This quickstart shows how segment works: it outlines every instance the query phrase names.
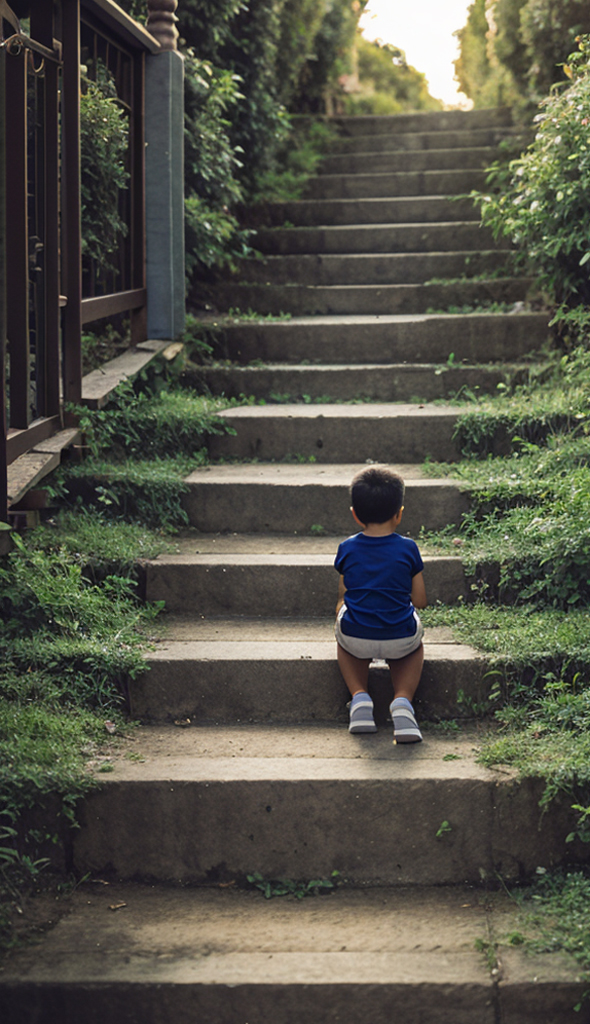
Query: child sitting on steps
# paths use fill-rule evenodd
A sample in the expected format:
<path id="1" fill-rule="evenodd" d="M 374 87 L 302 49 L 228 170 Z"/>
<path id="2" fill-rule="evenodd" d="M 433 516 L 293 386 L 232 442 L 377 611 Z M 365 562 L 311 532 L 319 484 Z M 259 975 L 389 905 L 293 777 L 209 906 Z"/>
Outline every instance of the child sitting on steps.
<path id="1" fill-rule="evenodd" d="M 340 543 L 334 565 L 340 575 L 336 625 L 337 653 L 340 670 L 351 695 L 349 731 L 353 733 L 376 732 L 372 701 L 367 690 L 369 666 L 372 659 L 386 659 L 390 668 L 394 697 L 390 707 L 394 730 L 394 743 L 420 742 L 422 738 L 411 703 L 420 680 L 424 656 L 422 640 L 423 626 L 414 608 L 424 608 L 427 603 L 421 555 L 415 542 L 394 532 L 402 519 L 405 484 L 400 476 L 382 467 L 370 466 L 358 473 L 351 484 L 352 515 L 363 531 Z"/>

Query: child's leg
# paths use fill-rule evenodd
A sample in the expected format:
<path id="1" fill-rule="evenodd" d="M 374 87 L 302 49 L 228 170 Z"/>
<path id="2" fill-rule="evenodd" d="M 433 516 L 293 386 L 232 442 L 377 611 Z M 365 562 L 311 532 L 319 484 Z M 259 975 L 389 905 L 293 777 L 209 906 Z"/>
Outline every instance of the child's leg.
<path id="1" fill-rule="evenodd" d="M 352 697 L 359 692 L 367 692 L 369 664 L 371 659 L 360 659 L 355 657 L 346 651 L 337 643 L 337 653 L 338 663 L 344 680 Z"/>
<path id="2" fill-rule="evenodd" d="M 337 643 L 337 652 L 338 662 L 342 675 L 351 695 L 350 717 L 349 732 L 354 733 L 364 733 L 377 731 L 373 716 L 373 703 L 367 691 L 368 681 L 368 672 L 371 659 L 359 659 L 350 654 Z"/>
<path id="3" fill-rule="evenodd" d="M 394 730 L 394 743 L 421 742 L 422 736 L 414 715 L 412 704 L 412 700 L 420 681 L 424 657 L 423 644 L 405 658 L 390 661 L 389 665 L 394 693 L 394 699 L 390 706 Z"/>
<path id="4" fill-rule="evenodd" d="M 394 698 L 405 698 L 411 702 L 419 685 L 424 661 L 424 650 L 422 642 L 419 647 L 409 655 L 398 660 L 390 661 L 389 665 L 394 694 Z"/>

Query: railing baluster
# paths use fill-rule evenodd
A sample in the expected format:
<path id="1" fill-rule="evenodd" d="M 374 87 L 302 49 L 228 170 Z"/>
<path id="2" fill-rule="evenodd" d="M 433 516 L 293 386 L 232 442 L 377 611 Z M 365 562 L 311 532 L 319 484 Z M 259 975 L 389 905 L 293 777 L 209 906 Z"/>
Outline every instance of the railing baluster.
<path id="1" fill-rule="evenodd" d="M 68 301 L 64 314 L 63 361 L 64 379 L 64 398 L 66 402 L 79 403 L 81 398 L 82 363 L 81 358 L 81 305 L 82 293 L 80 195 L 80 128 L 80 7 L 79 0 L 62 0 L 63 49 L 62 102 L 63 147 L 62 164 L 64 181 L 62 190 L 63 202 L 62 206 L 65 230 L 63 235 L 65 254 L 62 278 Z"/>
<path id="2" fill-rule="evenodd" d="M 6 277 L 7 297 L 7 331 L 10 362 L 10 426 L 22 429 L 26 428 L 30 420 L 29 282 L 27 192 L 27 51 L 23 50 L 20 54 L 8 54 L 5 62 L 7 127 L 6 189 L 7 193 L 6 214 L 7 237 L 10 241 L 7 256 Z"/>

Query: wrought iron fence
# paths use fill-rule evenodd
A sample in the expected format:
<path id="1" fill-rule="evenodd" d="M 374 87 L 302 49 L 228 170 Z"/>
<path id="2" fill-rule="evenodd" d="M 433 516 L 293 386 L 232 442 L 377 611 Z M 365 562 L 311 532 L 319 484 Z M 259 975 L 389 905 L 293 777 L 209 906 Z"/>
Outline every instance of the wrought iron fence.
<path id="1" fill-rule="evenodd" d="M 20 27 L 10 7 L 2 0 L 0 11 L 0 321 L 1 362 L 0 413 L 5 423 L 4 443 L 0 445 L 0 518 L 4 518 L 7 505 L 7 465 L 65 425 L 67 403 L 80 401 L 82 376 L 81 325 L 119 313 L 130 314 L 133 341 L 145 339 L 145 304 L 144 66 L 146 52 L 158 52 L 159 44 L 109 0 L 34 0 L 22 5 L 29 19 Z M 88 79 L 95 82 L 101 68 L 112 87 L 114 101 L 126 122 L 128 142 L 123 160 L 128 186 L 118 194 L 118 211 L 122 227 L 114 245 L 111 269 L 106 270 L 92 257 L 82 259 L 80 147 L 80 86 L 81 60 Z"/>

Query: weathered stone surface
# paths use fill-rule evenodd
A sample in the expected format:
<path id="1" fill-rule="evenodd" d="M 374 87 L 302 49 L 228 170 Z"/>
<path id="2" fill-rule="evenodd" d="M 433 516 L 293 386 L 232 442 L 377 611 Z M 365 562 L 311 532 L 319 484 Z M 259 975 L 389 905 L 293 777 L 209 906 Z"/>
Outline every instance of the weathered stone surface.
<path id="1" fill-rule="evenodd" d="M 393 315 L 350 315 L 318 317 L 300 317 L 278 322 L 261 322 L 220 321 L 221 340 L 218 355 L 244 363 L 257 359 L 267 362 L 295 363 L 306 360 L 316 364 L 354 364 L 360 355 L 370 363 L 448 363 L 450 352 L 458 361 L 512 361 L 541 348 L 548 338 L 547 316 L 542 313 L 431 315 L 427 314 Z"/>
<path id="2" fill-rule="evenodd" d="M 498 272 L 506 263 L 506 253 L 502 251 L 463 252 L 459 250 L 453 253 L 391 254 L 339 254 L 289 255 L 269 256 L 263 259 L 245 261 L 241 269 L 241 281 L 263 284 L 282 285 L 308 284 L 314 286 L 400 284 L 421 283 L 436 277 L 469 277 Z"/>
<path id="3" fill-rule="evenodd" d="M 120 759 L 100 790 L 84 802 L 80 831 L 74 835 L 74 862 L 78 872 L 111 870 L 118 878 L 139 876 L 190 881 L 226 880 L 257 868 L 265 877 L 328 877 L 335 868 L 352 881 L 386 884 L 445 884 L 480 881 L 482 876 L 518 878 L 540 865 L 574 862 L 582 850 L 564 840 L 574 824 L 569 800 L 554 803 L 551 815 L 542 817 L 539 805 L 543 784 L 534 780 L 515 781 L 510 774 L 489 771 L 476 765 L 470 752 L 473 740 L 429 741 L 419 745 L 392 747 L 389 728 L 369 737 L 350 737 L 345 727 L 237 727 L 228 735 L 208 729 L 176 730 L 160 752 L 143 744 L 144 761 Z M 166 736 L 162 726 L 153 732 L 153 743 Z M 448 821 L 448 829 L 437 837 L 442 821 Z M 444 758 L 443 750 L 457 755 L 451 760 Z"/>
<path id="4" fill-rule="evenodd" d="M 350 482 L 363 465 L 283 465 L 259 464 L 208 466 L 193 472 L 188 479 L 190 490 L 182 501 L 191 524 L 202 532 L 219 532 L 304 534 L 317 533 L 349 535 L 355 529 L 350 510 Z M 459 522 L 469 506 L 468 500 L 455 481 L 444 479 L 418 479 L 405 477 L 406 494 L 402 533 L 417 537 L 421 529 L 434 530 Z"/>
<path id="5" fill-rule="evenodd" d="M 168 611 L 190 613 L 196 615 L 248 615 L 291 616 L 330 615 L 334 608 L 338 577 L 333 567 L 334 555 L 299 555 L 235 554 L 230 556 L 213 554 L 201 555 L 180 555 L 164 555 L 145 564 L 146 599 L 150 601 L 164 600 Z M 425 558 L 424 578 L 430 602 L 452 603 L 469 595 L 461 559 L 449 557 Z"/>
<path id="6" fill-rule="evenodd" d="M 325 253 L 437 253 L 459 251 L 479 251 L 493 247 L 493 235 L 476 222 L 444 224 L 408 224 L 400 225 L 380 224 L 368 225 L 260 228 L 255 235 L 254 242 L 259 251 L 270 254 Z"/>
<path id="7" fill-rule="evenodd" d="M 42 944 L 13 954 L 0 984 L 0 1013 L 13 1024 L 86 1021 L 90 1024 L 175 1021 L 193 1024 L 196 1013 L 203 1024 L 243 1024 L 246 1019 L 266 1024 L 299 1024 L 303 1017 L 331 1022 L 386 1024 L 396 1019 L 396 1006 L 403 1005 L 404 1016 L 434 1024 L 473 1024 L 474 1013 L 482 1024 L 496 1024 L 505 986 L 494 982 L 482 956 L 474 950 L 475 940 L 506 926 L 506 931 L 518 927 L 513 906 L 499 894 L 486 894 L 470 887 L 355 891 L 342 890 L 315 900 L 264 900 L 259 892 L 143 886 L 121 882 L 101 887 L 86 882 L 71 897 L 72 910 Z M 581 1018 L 567 1008 L 578 1000 L 581 988 L 570 966 L 553 957 L 544 958 L 542 977 L 528 991 L 531 1007 L 523 1000 L 517 1024 L 538 1024 L 539 1020 L 568 1024 Z M 514 986 L 526 985 L 530 967 L 525 961 L 510 967 Z"/>
<path id="8" fill-rule="evenodd" d="M 187 718 L 195 723 L 218 722 L 257 722 L 348 721 L 347 703 L 350 699 L 337 667 L 335 639 L 322 642 L 306 640 L 296 642 L 248 640 L 165 642 L 147 656 L 148 672 L 130 683 L 131 717 L 142 721 L 166 722 Z M 425 663 L 417 701 L 420 716 L 435 720 L 470 716 L 473 703 L 481 704 L 489 689 L 486 661 L 470 648 L 459 645 L 427 643 L 425 647 Z M 383 663 L 377 663 L 370 672 L 370 691 L 375 701 L 377 720 L 385 723 L 393 695 L 389 671 Z M 460 704 L 458 698 L 462 690 L 469 703 Z"/>
<path id="9" fill-rule="evenodd" d="M 212 294 L 219 309 L 256 309 L 260 314 L 276 316 L 287 313 L 297 316 L 329 315 L 418 314 L 427 309 L 444 310 L 455 305 L 478 305 L 482 303 L 515 303 L 524 301 L 532 282 L 525 278 L 493 278 L 487 281 L 460 280 L 449 283 L 437 283 L 341 285 L 255 284 L 246 283 L 219 285 Z"/>
<path id="10" fill-rule="evenodd" d="M 288 457 L 295 461 L 311 460 L 324 463 L 377 461 L 390 463 L 411 462 L 421 463 L 427 456 L 435 460 L 454 461 L 460 454 L 453 438 L 459 408 L 448 406 L 373 403 L 364 405 L 308 405 L 246 406 L 224 411 L 223 418 L 237 433 L 211 436 L 208 449 L 213 458 L 235 457 L 268 461 Z"/>
<path id="11" fill-rule="evenodd" d="M 366 172 L 369 167 L 372 173 L 464 169 L 470 168 L 483 169 L 489 166 L 495 158 L 495 149 L 490 146 L 484 146 L 465 148 L 416 149 L 408 152 L 397 148 L 397 139 L 390 143 L 390 149 L 381 151 L 371 149 L 367 152 L 332 154 L 323 159 L 320 169 L 320 173 L 333 174 L 356 174 Z M 367 140 L 367 146 L 371 147 L 384 141 L 378 137 Z"/>
<path id="12" fill-rule="evenodd" d="M 357 400 L 384 402 L 406 401 L 408 397 L 424 402 L 446 399 L 451 400 L 463 389 L 469 389 L 474 395 L 495 394 L 499 384 L 521 383 L 528 378 L 529 367 L 524 365 L 485 366 L 387 365 L 382 364 L 346 366 L 337 364 L 311 367 L 286 364 L 272 364 L 265 367 L 203 367 L 192 373 L 191 381 L 201 387 L 205 385 L 213 393 L 229 397 L 252 396 L 260 399 L 275 395 L 275 401 L 282 401 L 286 396 L 292 401 L 325 399 L 328 395 L 334 402 Z"/>

